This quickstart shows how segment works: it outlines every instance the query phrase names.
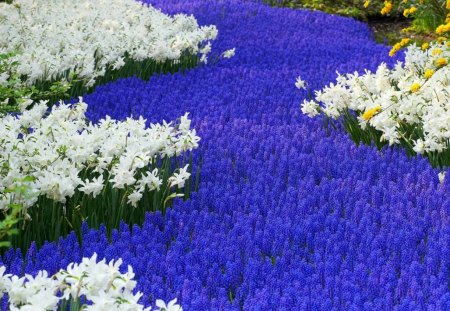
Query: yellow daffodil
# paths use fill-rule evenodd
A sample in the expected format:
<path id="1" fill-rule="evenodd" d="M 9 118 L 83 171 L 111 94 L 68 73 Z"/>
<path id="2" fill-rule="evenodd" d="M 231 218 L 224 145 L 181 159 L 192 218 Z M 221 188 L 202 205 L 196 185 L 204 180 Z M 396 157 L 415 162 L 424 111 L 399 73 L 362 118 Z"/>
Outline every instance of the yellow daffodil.
<path id="1" fill-rule="evenodd" d="M 444 66 L 448 64 L 448 60 L 445 58 L 441 58 L 437 59 L 435 63 L 436 63 L 436 66 L 440 67 Z"/>
<path id="2" fill-rule="evenodd" d="M 376 106 L 376 107 L 366 110 L 362 116 L 363 119 L 367 121 L 369 120 L 375 115 L 381 111 L 381 107 L 380 106 Z"/>
<path id="3" fill-rule="evenodd" d="M 410 91 L 413 93 L 418 92 L 421 87 L 421 85 L 420 84 L 416 82 L 417 83 L 412 84 L 410 88 Z"/>
<path id="4" fill-rule="evenodd" d="M 433 76 L 434 72 L 434 70 L 432 69 L 427 69 L 426 71 L 425 69 L 424 77 L 427 79 L 431 78 Z"/>
<path id="5" fill-rule="evenodd" d="M 391 1 L 385 1 L 384 3 L 384 7 L 382 8 L 381 13 L 383 15 L 385 15 L 392 11 L 393 6 Z"/>
<path id="6" fill-rule="evenodd" d="M 443 50 L 442 52 L 442 49 L 436 48 L 435 50 L 434 48 L 431 54 L 434 56 L 442 54 Z"/>

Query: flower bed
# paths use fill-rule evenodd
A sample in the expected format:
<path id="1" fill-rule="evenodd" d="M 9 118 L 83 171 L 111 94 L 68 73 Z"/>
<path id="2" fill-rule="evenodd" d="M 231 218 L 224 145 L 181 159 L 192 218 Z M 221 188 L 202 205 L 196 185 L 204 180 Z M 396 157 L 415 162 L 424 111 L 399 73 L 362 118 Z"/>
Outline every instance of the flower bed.
<path id="1" fill-rule="evenodd" d="M 314 100 L 305 100 L 302 105 L 302 111 L 311 117 L 321 114 L 328 118 L 336 120 L 342 119 L 346 130 L 357 143 L 363 142 L 369 144 L 373 142 L 380 148 L 386 144 L 393 145 L 401 145 L 410 155 L 423 154 L 428 158 L 433 166 L 446 167 L 450 165 L 450 148 L 449 144 L 450 136 L 449 120 L 450 86 L 450 67 L 448 63 L 450 59 L 450 43 L 426 45 L 422 48 L 415 46 L 408 47 L 404 63 L 398 62 L 394 69 L 389 69 L 385 64 L 381 64 L 375 72 L 368 71 L 361 76 L 357 71 L 353 74 L 339 75 L 336 81 L 323 89 L 315 92 Z"/>
<path id="2" fill-rule="evenodd" d="M 49 81 L 67 80 L 74 83 L 71 92 L 72 96 L 82 95 L 93 86 L 128 76 L 136 75 L 146 79 L 154 72 L 167 71 L 192 66 L 196 61 L 198 53 L 205 62 L 210 49 L 208 41 L 216 38 L 217 30 L 214 26 L 199 26 L 194 17 L 181 14 L 169 16 L 152 7 L 133 0 L 70 1 L 66 0 L 17 0 L 12 4 L 0 3 L 0 54 L 11 52 L 17 53 L 12 60 L 19 63 L 14 72 L 21 76 L 26 85 L 36 85 L 40 88 L 49 87 Z M 0 80 L 5 80 L 5 75 Z"/>

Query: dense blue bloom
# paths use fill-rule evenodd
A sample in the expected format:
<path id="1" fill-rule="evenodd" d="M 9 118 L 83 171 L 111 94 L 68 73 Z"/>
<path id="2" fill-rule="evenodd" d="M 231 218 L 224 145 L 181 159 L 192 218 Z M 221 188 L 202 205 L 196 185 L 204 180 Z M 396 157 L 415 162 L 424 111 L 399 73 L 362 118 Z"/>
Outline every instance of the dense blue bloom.
<path id="1" fill-rule="evenodd" d="M 194 166 L 201 169 L 199 189 L 188 201 L 178 200 L 163 218 L 160 213 L 148 214 L 144 226 L 129 228 L 125 225 L 113 233 L 109 243 L 104 229 L 96 230 L 85 228 L 81 247 L 74 234 L 37 250 L 32 246 L 24 260 L 19 252 L 10 251 L 1 259 L 10 273 L 33 273 L 42 268 L 54 273 L 61 267 L 97 252 L 100 258 L 123 258 L 125 264 L 132 265 L 146 304 L 151 306 L 156 298 L 168 300 L 177 297 L 184 310 L 450 310 L 449 276 L 450 262 L 450 181 L 439 184 L 436 170 L 423 158 L 408 159 L 402 151 L 386 149 L 381 152 L 370 146 L 356 146 L 340 131 L 325 132 L 320 121 L 302 116 L 298 105 L 308 94 L 295 88 L 295 79 L 299 74 L 314 90 L 335 79 L 336 73 L 376 68 L 383 60 L 392 65 L 394 61 L 386 56 L 390 48 L 373 43 L 368 26 L 353 20 L 316 12 L 271 8 L 262 4 L 241 1 L 155 0 L 151 2 L 168 12 L 192 12 L 202 24 L 217 24 L 219 37 L 213 46 L 216 54 L 236 46 L 236 57 L 193 69 L 184 74 L 162 75 L 145 82 L 135 78 L 125 79 L 100 87 L 92 94 L 85 96 L 91 119 L 96 120 L 108 114 L 114 118 L 143 115 L 151 122 L 174 119 L 189 111 L 202 140 L 195 153 Z"/>

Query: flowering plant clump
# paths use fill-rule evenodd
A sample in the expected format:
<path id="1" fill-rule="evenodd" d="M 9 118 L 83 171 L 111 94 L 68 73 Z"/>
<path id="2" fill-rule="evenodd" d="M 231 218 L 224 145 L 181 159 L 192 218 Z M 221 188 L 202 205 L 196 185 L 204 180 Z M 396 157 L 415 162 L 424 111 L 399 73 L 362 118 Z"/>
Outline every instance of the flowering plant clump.
<path id="1" fill-rule="evenodd" d="M 4 266 L 0 267 L 0 291 L 2 296 L 6 293 L 10 311 L 20 310 L 26 311 L 49 310 L 66 310 L 77 311 L 81 310 L 90 311 L 110 310 L 115 311 L 150 311 L 151 307 L 145 308 L 139 301 L 143 294 L 141 292 L 133 293 L 137 283 L 134 279 L 133 268 L 129 265 L 126 273 L 121 273 L 120 268 L 123 259 L 112 260 L 108 263 L 103 259 L 97 263 L 97 253 L 90 258 L 83 258 L 80 264 L 70 263 L 66 269 L 62 269 L 51 277 L 46 270 L 37 272 L 36 277 L 28 274 L 22 277 L 5 273 L 6 269 Z M 169 303 L 169 307 L 161 300 L 156 301 L 157 311 L 182 311 L 181 307 L 176 304 L 176 298 Z"/>
<path id="2" fill-rule="evenodd" d="M 190 130 L 190 121 L 187 113 L 176 123 L 152 124 L 146 129 L 146 120 L 142 118 L 119 122 L 107 117 L 94 124 L 86 122 L 85 114 L 87 106 L 80 97 L 80 102 L 72 106 L 62 103 L 47 113 L 46 102 L 36 103 L 34 107 L 17 116 L 9 115 L 0 118 L 0 176 L 0 209 L 6 209 L 11 202 L 24 205 L 26 218 L 31 218 L 31 222 L 26 226 L 19 239 L 27 236 L 27 231 L 35 232 L 31 235 L 41 243 L 47 239 L 53 240 L 73 229 L 77 230 L 83 219 L 95 227 L 104 222 L 109 229 L 117 227 L 121 219 L 131 223 L 142 221 L 146 210 L 165 209 L 169 199 L 184 195 L 177 190 L 183 188 L 190 175 L 187 164 L 174 171 L 171 159 L 198 147 L 199 138 L 194 130 Z M 34 195 L 24 196 L 16 196 L 15 192 L 7 190 L 19 184 L 26 184 Z M 39 229 L 49 219 L 53 219 L 53 226 L 45 225 L 45 230 Z"/>
<path id="3" fill-rule="evenodd" d="M 18 66 L 18 62 L 13 60 L 15 53 L 0 54 L 0 114 L 12 112 L 17 112 L 26 108 L 35 100 L 48 99 L 63 99 L 68 97 L 67 93 L 71 86 L 70 83 L 63 81 L 56 81 L 49 84 L 48 90 L 40 90 L 33 86 L 28 86 L 23 83 L 19 75 L 17 74 L 16 69 Z"/>
<path id="4" fill-rule="evenodd" d="M 383 3 L 380 13 L 383 15 L 390 15 L 394 13 L 398 14 L 402 13 L 404 17 L 414 19 L 412 26 L 402 30 L 406 34 L 425 32 L 429 34 L 429 39 L 437 39 L 440 43 L 448 39 L 450 34 L 450 0 L 394 0 L 378 1 L 364 0 L 364 7 L 366 8 Z M 393 46 L 390 53 L 391 57 L 403 47 L 410 42 L 410 38 L 404 38 Z"/>
<path id="5" fill-rule="evenodd" d="M 379 146 L 400 144 L 406 149 L 409 154 L 423 154 L 429 158 L 431 163 L 436 166 L 450 165 L 449 151 L 450 129 L 450 67 L 448 63 L 450 56 L 450 48 L 449 44 L 432 43 L 426 50 L 413 45 L 407 48 L 405 63 L 398 62 L 394 69 L 388 69 L 385 64 L 380 65 L 375 73 L 367 71 L 361 76 L 357 72 L 353 74 L 339 75 L 336 82 L 315 93 L 315 99 L 310 101 L 305 100 L 302 105 L 302 112 L 312 117 L 322 114 L 333 119 L 343 118 L 346 129 L 355 141 L 369 143 L 373 141 Z"/>
<path id="6" fill-rule="evenodd" d="M 92 87 L 100 78 L 107 81 L 122 76 L 138 75 L 148 77 L 149 72 L 157 70 L 158 64 L 169 61 L 168 70 L 183 59 L 184 55 L 201 55 L 202 60 L 206 61 L 206 56 L 210 49 L 209 40 L 215 39 L 217 32 L 215 26 L 199 26 L 194 17 L 180 14 L 171 17 L 150 6 L 134 0 L 101 0 L 97 1 L 43 0 L 15 0 L 12 4 L 0 3 L 0 53 L 17 52 L 13 59 L 18 62 L 17 74 L 23 77 L 28 85 L 39 84 L 46 85 L 47 81 L 79 79 L 85 87 Z"/>

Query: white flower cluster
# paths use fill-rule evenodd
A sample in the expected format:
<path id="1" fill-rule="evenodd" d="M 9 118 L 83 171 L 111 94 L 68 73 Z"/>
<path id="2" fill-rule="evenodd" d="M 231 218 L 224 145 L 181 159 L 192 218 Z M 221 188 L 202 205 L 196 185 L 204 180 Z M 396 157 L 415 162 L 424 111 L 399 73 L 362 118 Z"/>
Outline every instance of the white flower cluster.
<path id="1" fill-rule="evenodd" d="M 194 17 L 181 14 L 171 17 L 150 6 L 134 0 L 82 0 L 78 1 L 66 0 L 15 0 L 12 5 L 0 2 L 0 53 L 19 52 L 13 59 L 19 62 L 18 74 L 26 76 L 28 85 L 38 80 L 50 81 L 74 74 L 85 80 L 88 86 L 94 85 L 96 77 L 104 75 L 106 68 L 110 66 L 115 69 L 121 68 L 125 63 L 125 56 L 135 60 L 151 59 L 157 61 L 173 60 L 178 61 L 183 52 L 206 54 L 211 48 L 203 48 L 204 45 L 209 46 L 209 40 L 214 40 L 218 33 L 215 26 L 199 26 Z M 0 83 L 6 77 L 0 76 Z"/>
<path id="2" fill-rule="evenodd" d="M 448 142 L 450 138 L 450 67 L 448 63 L 450 59 L 450 43 L 434 43 L 428 48 L 422 49 L 414 45 L 407 47 L 405 63 L 398 62 L 394 69 L 389 69 L 385 64 L 381 64 L 375 73 L 367 71 L 363 75 L 355 74 L 338 75 L 336 84 L 332 83 L 322 90 L 315 92 L 315 100 L 305 100 L 301 108 L 302 112 L 312 117 L 322 112 L 327 116 L 336 119 L 343 115 L 346 110 L 357 112 L 359 124 L 363 130 L 369 125 L 382 133 L 381 139 L 387 142 L 391 145 L 400 143 L 400 140 L 407 141 L 416 153 L 439 152 L 449 147 Z M 411 127 L 418 133 L 414 139 L 411 133 Z"/>
<path id="3" fill-rule="evenodd" d="M 131 193 L 128 197 L 130 205 L 136 206 L 144 191 L 159 190 L 162 183 L 157 166 L 150 172 L 149 165 L 156 163 L 157 158 L 177 156 L 188 150 L 196 149 L 200 139 L 190 127 L 191 122 L 186 113 L 174 126 L 172 123 L 152 124 L 146 129 L 146 120 L 141 117 L 137 119 L 129 118 L 121 123 L 107 116 L 96 124 L 86 122 L 85 114 L 87 106 L 80 97 L 80 102 L 72 106 L 61 103 L 49 112 L 45 102 L 38 103 L 31 109 L 17 116 L 9 115 L 0 118 L 0 194 L 0 208 L 5 208 L 14 198 L 14 194 L 4 190 L 14 188 L 26 176 L 34 178 L 28 185 L 34 193 L 63 203 L 78 190 L 95 197 L 101 192 L 107 182 L 111 183 L 113 188 L 122 189 L 126 186 Z M 168 178 L 169 187 L 182 187 L 190 175 L 186 166 Z M 27 207 L 35 203 L 37 199 L 36 195 L 21 198 L 20 203 Z M 88 179 L 81 172 L 85 172 L 92 179 Z"/>
<path id="4" fill-rule="evenodd" d="M 98 262 L 96 253 L 90 258 L 83 258 L 81 264 L 70 263 L 67 268 L 50 277 L 46 271 L 39 271 L 35 277 L 28 274 L 22 277 L 5 273 L 5 266 L 0 267 L 0 288 L 1 296 L 7 293 L 9 302 L 9 310 L 34 311 L 57 310 L 59 305 L 65 301 L 76 305 L 84 301 L 89 303 L 82 303 L 78 310 L 90 311 L 150 311 L 151 307 L 146 308 L 138 302 L 143 294 L 139 292 L 132 294 L 137 282 L 133 280 L 135 275 L 130 265 L 126 273 L 121 273 L 119 269 L 122 263 L 121 259 L 116 261 L 112 260 L 108 263 L 104 259 Z M 176 298 L 166 305 L 163 301 L 157 300 L 156 304 L 158 308 L 156 311 L 182 311 L 181 307 L 176 304 Z M 77 310 L 72 304 L 71 310 Z"/>

